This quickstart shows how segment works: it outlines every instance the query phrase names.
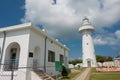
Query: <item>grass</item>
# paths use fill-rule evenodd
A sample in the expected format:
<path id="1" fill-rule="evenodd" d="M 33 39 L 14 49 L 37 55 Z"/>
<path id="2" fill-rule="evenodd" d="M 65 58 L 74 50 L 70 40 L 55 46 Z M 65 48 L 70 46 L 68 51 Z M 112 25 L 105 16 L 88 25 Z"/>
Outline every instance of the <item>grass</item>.
<path id="1" fill-rule="evenodd" d="M 91 72 L 90 80 L 120 80 L 120 72 L 96 72 L 95 68 L 93 68 Z"/>
<path id="2" fill-rule="evenodd" d="M 59 80 L 69 80 L 76 76 L 78 73 L 71 73 L 67 76 L 69 77 L 64 77 Z"/>
<path id="3" fill-rule="evenodd" d="M 64 77 L 58 80 L 70 80 L 85 70 L 85 68 L 79 68 L 81 69 L 75 68 L 73 69 L 78 70 L 79 70 L 79 72 L 71 73 L 66 77 Z"/>

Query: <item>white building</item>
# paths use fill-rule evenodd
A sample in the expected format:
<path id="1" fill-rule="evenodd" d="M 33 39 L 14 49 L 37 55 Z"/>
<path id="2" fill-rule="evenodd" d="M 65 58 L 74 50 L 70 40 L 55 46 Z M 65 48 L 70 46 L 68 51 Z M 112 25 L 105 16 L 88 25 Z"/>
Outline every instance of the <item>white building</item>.
<path id="1" fill-rule="evenodd" d="M 120 67 L 120 57 L 116 58 L 114 58 L 114 63 L 115 67 Z"/>
<path id="2" fill-rule="evenodd" d="M 97 62 L 97 67 L 103 67 L 103 63 L 99 62 Z"/>
<path id="3" fill-rule="evenodd" d="M 74 68 L 74 65 L 73 64 L 69 64 L 68 68 L 69 67 L 70 68 Z"/>
<path id="4" fill-rule="evenodd" d="M 79 29 L 79 30 L 82 35 L 82 49 L 83 57 L 82 55 L 83 61 L 83 67 L 96 67 L 97 66 L 96 62 L 96 58 L 95 54 L 94 45 L 92 37 L 92 32 L 94 31 L 94 27 L 92 26 L 91 25 L 88 19 L 86 18 L 84 18 L 83 21 L 82 25 Z"/>
<path id="5" fill-rule="evenodd" d="M 107 62 L 103 62 L 103 66 L 106 67 L 111 67 L 115 66 L 114 63 L 114 61 L 105 61 Z"/>
<path id="6" fill-rule="evenodd" d="M 82 67 L 82 63 L 78 63 L 74 66 L 78 68 Z"/>
<path id="7" fill-rule="evenodd" d="M 0 71 L 9 71 L 11 68 L 11 62 L 14 62 L 15 64 L 15 66 L 14 66 L 16 69 L 18 78 L 21 80 L 31 80 L 30 78 L 31 72 L 29 71 L 35 69 L 38 70 L 42 70 L 47 73 L 50 74 L 54 75 L 56 74 L 55 65 L 55 61 L 59 61 L 63 62 L 64 66 L 68 67 L 68 53 L 69 49 L 61 44 L 61 43 L 55 40 L 49 36 L 43 31 L 34 26 L 30 23 L 24 23 L 26 24 L 21 24 L 19 25 L 2 28 L 0 28 L 0 63 L 3 64 L 8 64 L 6 65 L 1 65 L 0 67 Z M 59 72 L 56 73 L 59 74 Z M 36 80 L 35 78 L 34 80 Z"/>

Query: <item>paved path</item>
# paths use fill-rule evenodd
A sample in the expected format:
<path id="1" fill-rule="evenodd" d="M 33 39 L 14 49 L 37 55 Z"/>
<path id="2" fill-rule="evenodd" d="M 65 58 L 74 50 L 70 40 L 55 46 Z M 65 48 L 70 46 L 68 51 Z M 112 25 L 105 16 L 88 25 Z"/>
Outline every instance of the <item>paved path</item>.
<path id="1" fill-rule="evenodd" d="M 92 68 L 86 68 L 85 71 L 80 74 L 73 79 L 71 80 L 89 80 L 89 76 L 91 69 Z M 88 76 L 88 77 L 87 78 L 87 76 Z"/>

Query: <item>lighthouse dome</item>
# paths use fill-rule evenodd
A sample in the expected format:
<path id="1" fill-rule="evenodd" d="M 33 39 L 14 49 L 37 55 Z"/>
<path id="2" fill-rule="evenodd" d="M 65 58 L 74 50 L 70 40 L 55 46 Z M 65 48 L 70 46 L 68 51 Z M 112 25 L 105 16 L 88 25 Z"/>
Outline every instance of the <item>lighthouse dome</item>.
<path id="1" fill-rule="evenodd" d="M 89 19 L 85 17 L 82 22 L 82 26 L 79 28 L 79 32 L 84 32 L 82 31 L 87 30 L 94 31 L 94 27 L 90 24 Z"/>

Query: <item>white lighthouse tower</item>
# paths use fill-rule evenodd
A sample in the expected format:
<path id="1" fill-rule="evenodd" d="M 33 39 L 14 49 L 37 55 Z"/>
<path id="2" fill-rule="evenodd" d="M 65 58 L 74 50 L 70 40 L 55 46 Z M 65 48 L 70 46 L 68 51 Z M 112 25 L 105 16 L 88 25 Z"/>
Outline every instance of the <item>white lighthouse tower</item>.
<path id="1" fill-rule="evenodd" d="M 83 67 L 96 67 L 97 66 L 96 63 L 96 58 L 95 54 L 94 45 L 92 37 L 92 32 L 94 31 L 94 27 L 90 24 L 89 19 L 85 17 L 83 20 L 82 25 L 79 29 L 79 31 L 82 35 L 82 49 L 83 57 L 82 55 L 83 61 Z"/>

